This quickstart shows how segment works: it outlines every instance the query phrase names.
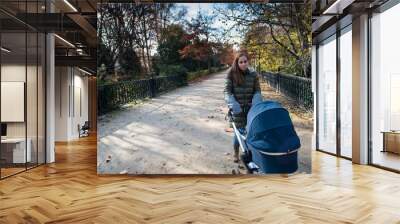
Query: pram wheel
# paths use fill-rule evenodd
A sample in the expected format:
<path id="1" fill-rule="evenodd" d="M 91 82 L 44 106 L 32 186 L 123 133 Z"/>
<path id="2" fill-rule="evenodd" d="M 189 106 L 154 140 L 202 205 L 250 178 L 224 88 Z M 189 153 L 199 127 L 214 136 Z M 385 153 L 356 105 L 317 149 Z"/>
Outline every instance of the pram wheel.
<path id="1" fill-rule="evenodd" d="M 241 161 L 246 164 L 250 162 L 251 162 L 251 157 L 250 153 L 246 152 L 242 153 L 241 152 L 240 157 Z"/>
<path id="2" fill-rule="evenodd" d="M 253 170 L 247 165 L 251 162 L 252 162 L 251 152 L 250 151 L 247 151 L 240 153 L 240 159 L 244 166 L 248 174 L 253 174 Z"/>

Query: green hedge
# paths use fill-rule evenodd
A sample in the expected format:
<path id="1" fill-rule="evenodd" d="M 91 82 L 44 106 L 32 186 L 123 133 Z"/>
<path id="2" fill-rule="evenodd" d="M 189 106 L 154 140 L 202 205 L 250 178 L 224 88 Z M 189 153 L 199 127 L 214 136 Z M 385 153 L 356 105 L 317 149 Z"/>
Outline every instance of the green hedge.
<path id="1" fill-rule="evenodd" d="M 182 65 L 163 65 L 159 67 L 160 73 L 159 75 L 161 76 L 178 75 L 182 75 L 187 73 L 187 69 Z"/>
<path id="2" fill-rule="evenodd" d="M 228 68 L 225 66 L 221 66 L 223 67 L 211 67 L 210 70 L 206 69 L 193 72 L 188 72 L 187 74 L 187 78 L 189 82 L 199 78 L 202 77 L 206 76 L 213 73 L 221 71 Z"/>

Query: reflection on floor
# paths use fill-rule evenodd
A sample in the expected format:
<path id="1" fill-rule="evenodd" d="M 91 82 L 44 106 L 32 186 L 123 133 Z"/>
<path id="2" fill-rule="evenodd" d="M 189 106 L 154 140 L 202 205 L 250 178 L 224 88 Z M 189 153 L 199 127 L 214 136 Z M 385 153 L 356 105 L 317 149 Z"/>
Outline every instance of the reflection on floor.
<path id="1" fill-rule="evenodd" d="M 2 164 L 1 173 L 1 178 L 4 178 L 18 173 L 37 166 L 37 164 L 35 163 L 28 163 L 25 167 L 25 164 L 21 164 L 15 165 L 11 164 L 5 165 L 7 164 Z"/>
<path id="2" fill-rule="evenodd" d="M 400 171 L 400 155 L 390 152 L 388 152 L 374 151 L 373 157 L 373 164 L 374 164 L 386 167 Z"/>
<path id="3" fill-rule="evenodd" d="M 16 168 L 1 168 L 1 178 L 3 178 L 17 173 L 25 170 L 25 167 L 21 168 L 20 167 Z"/>
<path id="4" fill-rule="evenodd" d="M 69 143 L 56 145 L 56 163 L 45 165 L 0 181 L 0 223 L 157 223 L 308 223 L 400 223 L 400 200 L 393 200 L 400 197 L 400 175 L 395 173 L 373 167 L 354 164 L 347 160 L 318 152 L 312 151 L 312 174 L 256 176 L 226 176 L 211 175 L 163 176 L 131 176 L 125 175 L 97 176 L 97 141 L 95 136 Z"/>

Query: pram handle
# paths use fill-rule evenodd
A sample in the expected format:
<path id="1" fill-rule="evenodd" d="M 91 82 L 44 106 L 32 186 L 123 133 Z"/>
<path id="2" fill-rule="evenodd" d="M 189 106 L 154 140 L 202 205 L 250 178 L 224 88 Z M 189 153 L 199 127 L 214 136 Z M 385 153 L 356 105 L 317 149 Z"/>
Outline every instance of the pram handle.
<path id="1" fill-rule="evenodd" d="M 247 103 L 249 104 L 240 104 L 240 106 L 242 110 L 243 111 L 239 113 L 241 113 L 245 112 L 246 113 L 249 111 L 252 105 L 252 103 Z M 233 111 L 230 107 L 227 114 L 227 117 L 226 115 L 225 120 L 228 120 L 229 122 L 233 122 L 233 115 L 234 117 Z"/>
<path id="2" fill-rule="evenodd" d="M 243 113 L 243 112 L 247 113 L 250 109 L 252 105 L 252 103 L 247 103 L 249 104 L 240 104 L 240 107 L 242 111 L 239 113 Z M 233 112 L 231 108 L 229 108 L 228 113 L 229 114 L 232 116 L 233 116 Z"/>
<path id="3" fill-rule="evenodd" d="M 226 116 L 228 119 L 225 118 L 225 120 L 228 120 L 229 122 L 233 122 L 233 117 L 232 119 L 233 114 L 232 110 L 230 107 Z"/>

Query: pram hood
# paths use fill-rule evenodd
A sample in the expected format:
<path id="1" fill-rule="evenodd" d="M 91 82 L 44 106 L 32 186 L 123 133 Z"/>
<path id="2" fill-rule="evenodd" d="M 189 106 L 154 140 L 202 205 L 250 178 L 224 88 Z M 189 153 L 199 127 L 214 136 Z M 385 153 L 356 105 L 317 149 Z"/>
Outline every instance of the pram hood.
<path id="1" fill-rule="evenodd" d="M 297 149 L 300 148 L 300 141 L 296 133 L 289 115 L 288 111 L 277 102 L 273 101 L 264 101 L 252 106 L 248 113 L 246 130 L 247 132 L 246 143 L 250 148 L 265 152 L 274 153 L 288 153 Z"/>

